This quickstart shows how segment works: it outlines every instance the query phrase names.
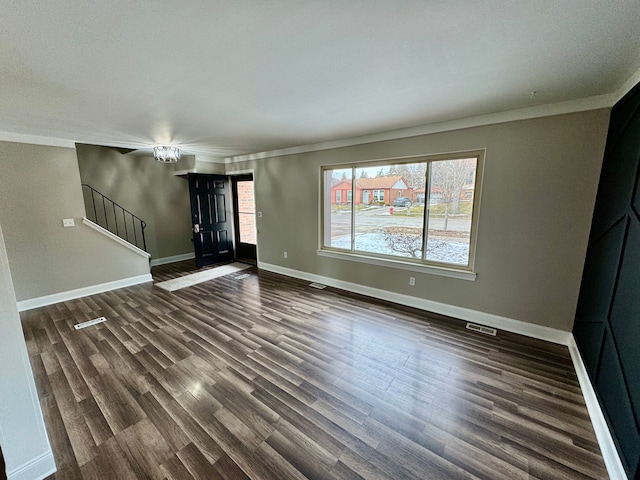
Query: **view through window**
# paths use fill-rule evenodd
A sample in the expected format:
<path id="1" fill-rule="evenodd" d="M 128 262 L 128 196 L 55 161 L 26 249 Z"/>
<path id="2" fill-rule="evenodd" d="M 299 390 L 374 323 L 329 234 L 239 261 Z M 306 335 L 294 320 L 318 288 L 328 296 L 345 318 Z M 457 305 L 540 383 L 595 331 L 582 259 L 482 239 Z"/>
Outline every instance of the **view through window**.
<path id="1" fill-rule="evenodd" d="M 240 242 L 255 245 L 256 243 L 256 227 L 255 212 L 254 189 L 253 180 L 237 181 L 238 209 L 239 228 L 240 238 Z"/>
<path id="2" fill-rule="evenodd" d="M 440 157 L 420 159 L 409 163 L 405 161 L 366 163 L 353 166 L 323 168 L 324 209 L 323 218 L 323 249 L 342 251 L 385 257 L 400 257 L 410 262 L 432 264 L 471 270 L 477 198 L 476 193 L 481 151 L 456 157 Z"/>

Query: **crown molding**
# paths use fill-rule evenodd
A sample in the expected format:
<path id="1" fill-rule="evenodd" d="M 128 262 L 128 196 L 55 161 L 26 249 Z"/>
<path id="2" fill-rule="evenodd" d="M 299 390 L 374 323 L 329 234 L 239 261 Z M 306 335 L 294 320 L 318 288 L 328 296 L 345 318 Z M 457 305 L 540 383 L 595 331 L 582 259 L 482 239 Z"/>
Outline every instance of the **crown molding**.
<path id="1" fill-rule="evenodd" d="M 620 100 L 636 85 L 640 83 L 640 68 L 633 73 L 629 79 L 613 94 L 613 102 L 612 106 L 616 104 Z"/>
<path id="2" fill-rule="evenodd" d="M 591 97 L 500 112 L 413 127 L 405 128 L 331 141 L 228 157 L 218 157 L 210 155 L 196 154 L 196 161 L 219 164 L 229 164 L 287 155 L 291 155 L 358 145 L 382 141 L 399 139 L 461 129 L 508 122 L 612 107 L 632 89 L 636 84 L 640 83 L 640 67 L 615 92 Z M 75 148 L 75 141 L 60 138 L 0 131 L 0 141 L 68 148 Z M 136 147 L 122 144 L 123 147 L 132 148 Z M 85 141 L 80 143 L 93 143 Z M 105 144 L 104 141 L 97 144 Z"/>
<path id="3" fill-rule="evenodd" d="M 70 148 L 75 149 L 75 142 L 71 140 L 58 138 L 41 136 L 0 131 L 0 141 L 37 145 L 57 147 Z"/>
<path id="4" fill-rule="evenodd" d="M 597 96 L 500 112 L 437 123 L 400 129 L 331 141 L 257 153 L 230 157 L 225 158 L 225 163 L 229 164 L 253 160 L 257 160 L 280 156 L 298 154 L 384 141 L 418 136 L 481 126 L 536 118 L 613 107 L 615 94 L 605 94 Z"/>

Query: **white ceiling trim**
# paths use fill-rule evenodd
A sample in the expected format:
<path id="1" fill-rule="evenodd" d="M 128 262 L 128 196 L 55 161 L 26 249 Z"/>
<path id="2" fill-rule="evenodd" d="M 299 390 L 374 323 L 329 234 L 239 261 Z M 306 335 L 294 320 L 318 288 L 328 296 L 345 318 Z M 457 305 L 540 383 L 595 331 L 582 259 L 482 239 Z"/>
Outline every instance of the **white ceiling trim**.
<path id="1" fill-rule="evenodd" d="M 24 134 L 9 132 L 0 132 L 0 141 L 37 145 L 57 147 L 70 148 L 75 149 L 75 142 L 67 139 Z"/>
<path id="2" fill-rule="evenodd" d="M 640 67 L 617 91 L 613 94 L 614 98 L 613 104 L 617 103 L 621 99 L 636 85 L 640 83 Z"/>
<path id="3" fill-rule="evenodd" d="M 481 126 L 557 115 L 612 107 L 618 100 L 619 91 L 614 94 L 607 94 L 586 98 L 507 111 L 443 122 L 394 130 L 344 139 L 251 154 L 227 157 L 225 163 L 236 163 L 251 160 L 265 159 L 280 156 L 298 154 L 357 145 L 404 138 Z M 631 78 L 625 84 L 630 83 L 632 88 L 634 84 Z M 636 73 L 640 75 L 640 70 Z"/>
<path id="4" fill-rule="evenodd" d="M 223 158 L 204 155 L 196 155 L 198 161 L 229 164 L 288 155 L 298 154 L 370 143 L 475 127 L 508 122 L 611 107 L 640 82 L 640 68 L 615 93 L 586 98 L 507 111 L 443 122 L 401 129 L 313 144 Z M 75 142 L 68 139 L 0 131 L 0 141 L 67 148 L 75 148 Z M 86 139 L 80 143 L 103 144 L 97 140 Z"/>

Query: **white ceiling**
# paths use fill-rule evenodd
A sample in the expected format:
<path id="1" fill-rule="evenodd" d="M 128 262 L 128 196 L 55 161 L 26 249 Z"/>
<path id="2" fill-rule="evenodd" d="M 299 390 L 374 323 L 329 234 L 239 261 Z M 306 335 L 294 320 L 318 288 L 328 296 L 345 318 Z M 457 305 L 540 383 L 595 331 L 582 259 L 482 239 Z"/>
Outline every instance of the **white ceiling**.
<path id="1" fill-rule="evenodd" d="M 185 152 L 223 157 L 317 143 L 545 104 L 610 94 L 619 89 L 640 67 L 640 2 L 636 0 L 477 1 L 251 0 L 214 1 L 128 0 L 92 1 L 64 0 L 30 1 L 0 0 L 0 132 L 43 136 L 86 143 L 136 148 L 168 143 L 180 145 Z"/>

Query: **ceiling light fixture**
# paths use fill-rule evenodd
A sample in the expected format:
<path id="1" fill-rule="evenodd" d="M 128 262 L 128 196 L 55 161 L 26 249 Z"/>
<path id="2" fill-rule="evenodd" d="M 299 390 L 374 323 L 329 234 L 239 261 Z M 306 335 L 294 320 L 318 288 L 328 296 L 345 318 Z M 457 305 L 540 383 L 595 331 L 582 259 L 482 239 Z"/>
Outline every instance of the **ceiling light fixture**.
<path id="1" fill-rule="evenodd" d="M 179 147 L 175 146 L 153 146 L 154 158 L 155 160 L 162 163 L 175 163 L 179 161 L 180 157 L 180 151 Z"/>

